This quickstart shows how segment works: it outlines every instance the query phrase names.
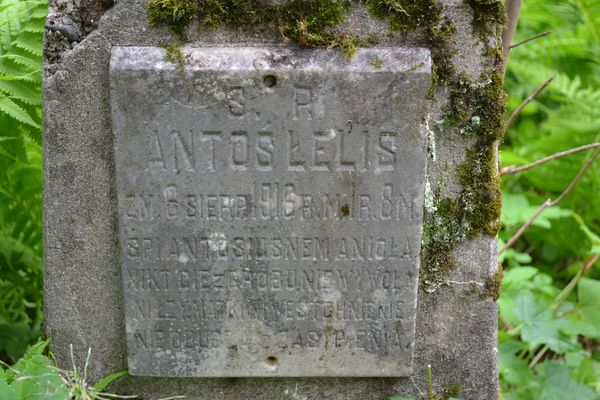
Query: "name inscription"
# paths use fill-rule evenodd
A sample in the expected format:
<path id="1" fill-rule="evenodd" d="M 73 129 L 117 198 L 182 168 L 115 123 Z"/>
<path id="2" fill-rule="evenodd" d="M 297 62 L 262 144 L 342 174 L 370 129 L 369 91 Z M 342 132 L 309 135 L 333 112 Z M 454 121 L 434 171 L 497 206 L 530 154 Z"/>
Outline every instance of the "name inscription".
<path id="1" fill-rule="evenodd" d="M 429 70 L 403 68 L 416 54 L 388 48 L 395 60 L 390 71 L 373 71 L 369 62 L 357 60 L 326 70 L 299 67 L 308 59 L 289 53 L 289 63 L 273 65 L 265 70 L 254 69 L 256 58 L 267 50 L 189 49 L 187 55 L 193 62 L 184 69 L 165 68 L 162 48 L 116 48 L 111 63 L 111 90 L 119 214 L 119 228 L 128 350 L 129 370 L 133 375 L 191 376 L 402 376 L 410 373 L 413 347 L 426 151 L 421 125 L 428 112 L 426 100 L 408 101 L 417 94 L 424 100 L 429 82 Z M 328 65 L 338 54 L 314 49 L 312 65 Z M 367 50 L 373 57 L 381 50 Z"/>

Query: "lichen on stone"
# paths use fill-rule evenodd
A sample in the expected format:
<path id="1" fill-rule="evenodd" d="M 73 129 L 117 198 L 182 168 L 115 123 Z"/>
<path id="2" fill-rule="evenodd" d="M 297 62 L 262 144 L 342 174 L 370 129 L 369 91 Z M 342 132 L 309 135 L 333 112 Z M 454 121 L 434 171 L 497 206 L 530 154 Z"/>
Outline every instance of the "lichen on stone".
<path id="1" fill-rule="evenodd" d="M 504 118 L 506 107 L 506 96 L 503 89 L 502 60 L 499 45 L 491 46 L 489 40 L 499 42 L 504 12 L 501 2 L 494 0 L 464 0 L 474 8 L 473 30 L 484 40 L 484 56 L 491 60 L 492 69 L 481 76 L 478 82 L 474 82 L 465 75 L 457 73 L 453 68 L 442 71 L 439 77 L 448 92 L 448 102 L 444 110 L 444 118 L 441 125 L 444 130 L 452 129 L 474 142 L 467 152 L 465 159 L 457 168 L 456 179 L 462 189 L 456 198 L 446 198 L 437 193 L 435 197 L 435 212 L 426 215 L 424 227 L 424 237 L 422 253 L 421 284 L 427 292 L 433 292 L 444 283 L 444 278 L 449 271 L 457 266 L 453 253 L 456 246 L 467 239 L 472 239 L 480 234 L 495 236 L 500 228 L 499 220 L 501 209 L 500 177 L 498 173 L 496 155 L 498 145 L 505 131 Z"/>

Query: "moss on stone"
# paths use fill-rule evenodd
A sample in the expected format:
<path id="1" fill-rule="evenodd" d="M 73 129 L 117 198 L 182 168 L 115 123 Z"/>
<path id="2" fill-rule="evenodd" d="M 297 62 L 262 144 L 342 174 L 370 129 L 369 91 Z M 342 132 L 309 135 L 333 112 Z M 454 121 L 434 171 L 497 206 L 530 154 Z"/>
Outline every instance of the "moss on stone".
<path id="1" fill-rule="evenodd" d="M 496 235 L 500 227 L 499 219 L 502 205 L 500 186 L 500 178 L 497 168 L 496 147 L 505 132 L 504 117 L 506 106 L 506 96 L 503 90 L 503 80 L 500 71 L 481 76 L 480 83 L 472 83 L 464 76 L 458 77 L 451 89 L 448 109 L 446 109 L 444 124 L 458 129 L 459 133 L 474 138 L 474 144 L 468 149 L 465 159 L 457 168 L 457 179 L 462 188 L 456 199 L 436 197 L 435 205 L 436 211 L 427 217 L 424 226 L 424 244 L 421 273 L 422 282 L 427 291 L 432 291 L 440 285 L 446 272 L 457 264 L 452 254 L 455 247 L 464 240 L 473 238 L 479 234 Z"/>
<path id="2" fill-rule="evenodd" d="M 504 6 L 502 0 L 464 0 L 465 3 L 470 6 L 473 12 L 473 28 L 475 33 L 483 40 L 495 34 L 499 34 L 507 19 Z"/>
<path id="3" fill-rule="evenodd" d="M 457 200 L 449 198 L 444 198 L 436 202 L 435 212 L 427 216 L 423 229 L 422 264 L 420 271 L 420 281 L 423 288 L 430 293 L 435 291 L 442 283 L 442 278 L 449 271 L 455 268 L 457 264 L 454 256 L 452 252 L 455 246 L 463 240 L 465 236 L 464 229 L 462 222 L 457 216 L 460 215 L 460 205 Z"/>
<path id="4" fill-rule="evenodd" d="M 458 397 L 460 394 L 460 386 L 458 385 L 454 385 L 444 390 L 444 395 L 447 397 Z"/>
<path id="5" fill-rule="evenodd" d="M 437 22 L 441 13 L 441 7 L 436 0 L 423 0 L 419 1 L 409 0 L 362 0 L 362 2 L 369 10 L 375 18 L 388 20 L 392 31 L 398 31 L 404 33 L 413 31 L 420 26 L 425 27 L 429 26 L 432 22 Z"/>
<path id="6" fill-rule="evenodd" d="M 438 76 L 445 78 L 451 77 L 455 70 L 451 58 L 454 53 L 450 45 L 456 33 L 455 27 L 450 19 L 443 17 L 443 6 L 436 0 L 413 1 L 409 0 L 361 0 L 365 6 L 375 18 L 389 21 L 390 30 L 405 33 L 421 29 L 428 46 L 432 52 L 433 61 L 437 68 Z"/>
<path id="7" fill-rule="evenodd" d="M 197 12 L 197 6 L 195 2 L 187 0 L 150 0 L 147 5 L 149 24 L 152 26 L 156 26 L 162 24 L 166 25 L 169 29 L 178 34 L 182 34 L 185 28 L 193 19 Z"/>
<path id="8" fill-rule="evenodd" d="M 165 59 L 175 65 L 177 68 L 182 69 L 185 65 L 185 58 L 183 52 L 182 52 L 179 44 L 172 44 L 165 47 L 166 50 Z"/>
<path id="9" fill-rule="evenodd" d="M 366 39 L 368 44 L 371 45 L 376 45 L 380 42 L 380 38 L 378 35 L 374 34 L 369 34 Z"/>
<path id="10" fill-rule="evenodd" d="M 497 271 L 486 279 L 483 294 L 486 297 L 491 297 L 495 302 L 499 299 L 501 292 L 501 287 L 503 275 L 503 271 L 502 266 L 499 265 Z"/>
<path id="11" fill-rule="evenodd" d="M 277 24 L 284 37 L 289 38 L 298 43 L 306 46 L 315 47 L 327 47 L 338 44 L 349 46 L 353 43 L 350 38 L 348 41 L 340 40 L 339 36 L 331 33 L 331 29 L 345 21 L 351 9 L 351 5 L 350 1 L 309 0 L 291 0 L 281 5 L 275 7 L 274 13 L 277 19 Z"/>
<path id="12" fill-rule="evenodd" d="M 358 38 L 353 36 L 342 35 L 340 36 L 339 45 L 341 46 L 344 57 L 349 60 L 355 55 L 358 48 L 359 47 L 364 45 L 363 41 Z"/>
<path id="13" fill-rule="evenodd" d="M 382 68 L 384 63 L 380 56 L 376 56 L 371 60 L 371 64 L 374 68 L 379 69 L 381 69 Z"/>
<path id="14" fill-rule="evenodd" d="M 506 107 L 506 96 L 503 90 L 503 81 L 500 73 L 482 77 L 485 82 L 482 87 L 477 86 L 470 95 L 471 111 L 463 125 L 461 132 L 475 137 L 475 144 L 468 150 L 466 160 L 459 167 L 457 173 L 458 181 L 463 186 L 461 196 L 465 204 L 464 211 L 464 216 L 469 222 L 470 227 L 469 238 L 480 232 L 495 236 L 500 228 L 499 219 L 502 205 L 500 187 L 500 178 L 497 167 L 496 148 L 505 131 L 504 118 Z"/>
<path id="15" fill-rule="evenodd" d="M 406 0 L 288 0 L 281 4 L 273 4 L 267 0 L 149 0 L 147 7 L 150 25 L 155 26 L 163 24 L 169 27 L 173 32 L 182 35 L 187 25 L 196 17 L 201 27 L 214 28 L 225 26 L 232 28 L 245 28 L 261 25 L 269 26 L 279 31 L 284 39 L 309 47 L 341 47 L 346 56 L 352 56 L 357 47 L 375 45 L 380 41 L 378 35 L 370 35 L 365 38 L 359 38 L 352 35 L 333 33 L 333 29 L 346 20 L 353 2 L 363 4 L 376 18 L 389 20 L 390 30 L 404 33 L 420 29 L 424 31 L 427 42 L 432 50 L 433 58 L 443 76 L 449 75 L 452 70 L 450 43 L 455 30 L 450 20 L 442 18 L 442 7 L 437 0 L 410 1 Z"/>
<path id="16" fill-rule="evenodd" d="M 442 390 L 442 391 L 438 393 L 434 393 L 432 397 L 428 395 L 429 396 L 421 396 L 420 399 L 423 400 L 447 400 L 451 398 L 455 398 L 459 397 L 460 393 L 460 386 L 458 385 L 454 385 L 450 387 Z"/>
<path id="17" fill-rule="evenodd" d="M 443 283 L 445 273 L 457 264 L 452 254 L 455 247 L 464 240 L 475 237 L 479 234 L 496 235 L 500 227 L 499 219 L 501 210 L 500 178 L 497 170 L 496 149 L 505 132 L 504 117 L 506 106 L 506 96 L 503 89 L 502 62 L 499 40 L 505 19 L 505 14 L 502 2 L 498 0 L 464 0 L 473 10 L 473 30 L 485 42 L 483 55 L 492 61 L 493 69 L 480 77 L 479 82 L 473 82 L 463 74 L 457 74 L 453 67 L 438 72 L 439 78 L 449 90 L 449 100 L 444 113 L 443 127 L 455 129 L 461 134 L 473 139 L 474 143 L 457 169 L 457 180 L 462 189 L 457 198 L 453 199 L 442 198 L 435 201 L 436 212 L 426 217 L 424 232 L 429 232 L 426 236 L 438 238 L 431 243 L 424 242 L 421 272 L 422 283 L 426 291 L 432 292 Z M 490 293 L 495 295 L 494 281 L 486 283 Z M 439 244 L 452 233 L 445 247 Z M 439 53 L 451 58 L 451 52 L 446 51 Z M 443 44 L 442 48 L 449 48 L 449 44 Z M 444 64 L 438 61 L 436 67 Z"/>
<path id="18" fill-rule="evenodd" d="M 346 50 L 357 43 L 349 40 L 343 41 L 339 35 L 331 33 L 332 28 L 345 21 L 351 9 L 351 1 L 311 0 L 289 0 L 282 4 L 272 4 L 267 0 L 150 0 L 148 4 L 149 20 L 151 25 L 166 24 L 173 32 L 182 33 L 187 25 L 196 17 L 201 27 L 214 28 L 225 26 L 232 28 L 247 28 L 259 25 L 266 25 L 279 30 L 285 40 L 290 40 L 305 46 L 314 47 L 346 46 Z"/>

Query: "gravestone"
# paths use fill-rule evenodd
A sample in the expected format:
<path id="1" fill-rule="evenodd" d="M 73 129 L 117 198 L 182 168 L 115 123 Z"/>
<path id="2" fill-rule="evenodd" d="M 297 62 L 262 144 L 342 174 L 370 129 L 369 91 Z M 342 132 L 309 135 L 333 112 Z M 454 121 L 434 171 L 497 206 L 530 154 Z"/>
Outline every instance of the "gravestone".
<path id="1" fill-rule="evenodd" d="M 195 48 L 185 52 L 191 66 L 183 70 L 165 61 L 165 49 L 142 47 L 114 47 L 111 62 L 111 102 L 114 139 L 121 256 L 130 373 L 137 375 L 185 376 L 402 376 L 411 372 L 426 160 L 426 134 L 421 126 L 429 111 L 430 63 L 427 51 L 363 50 L 348 64 L 339 53 L 328 50 L 291 51 L 260 48 Z M 370 62 L 377 56 L 390 67 L 377 69 Z"/>
<path id="2" fill-rule="evenodd" d="M 349 55 L 336 48 L 309 48 L 292 43 L 276 29 L 265 27 L 206 29 L 193 25 L 186 29 L 186 45 L 164 48 L 181 38 L 162 27 L 149 27 L 145 0 L 121 0 L 96 21 L 87 21 L 89 3 L 50 2 L 49 22 L 76 32 L 68 38 L 55 28 L 47 30 L 44 72 L 45 220 L 45 327 L 60 365 L 69 368 L 71 343 L 78 361 L 92 348 L 90 374 L 94 380 L 126 368 L 130 375 L 111 386 L 113 391 L 153 398 L 181 395 L 199 399 L 384 399 L 392 395 L 421 396 L 427 393 L 429 365 L 437 395 L 476 399 L 497 398 L 495 287 L 498 283 L 495 237 L 471 215 L 484 213 L 490 227 L 495 223 L 478 200 L 494 203 L 496 172 L 486 175 L 487 182 L 464 180 L 464 169 L 475 177 L 495 163 L 495 139 L 480 129 L 488 115 L 479 113 L 493 84 L 499 64 L 490 50 L 498 45 L 494 18 L 481 29 L 481 7 L 453 1 L 432 1 L 430 9 L 438 10 L 435 21 L 416 20 L 414 29 L 395 32 L 364 5 L 354 4 L 336 31 L 340 41 L 324 47 L 347 46 L 347 34 L 366 39 Z"/>

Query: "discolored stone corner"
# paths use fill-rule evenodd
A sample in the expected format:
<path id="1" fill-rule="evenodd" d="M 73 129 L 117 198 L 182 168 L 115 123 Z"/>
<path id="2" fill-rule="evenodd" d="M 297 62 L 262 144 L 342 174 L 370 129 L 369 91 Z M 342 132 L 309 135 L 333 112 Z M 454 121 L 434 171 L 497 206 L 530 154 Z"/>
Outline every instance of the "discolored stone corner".
<path id="1" fill-rule="evenodd" d="M 49 9 L 45 27 L 46 31 L 44 42 L 43 54 L 47 64 L 53 64 L 59 62 L 63 54 L 72 50 L 79 43 L 86 38 L 89 34 L 97 29 L 100 21 L 103 16 L 114 4 L 114 0 L 82 0 L 78 2 L 71 0 L 50 0 L 48 5 Z"/>
<path id="2" fill-rule="evenodd" d="M 96 29 L 101 18 L 107 10 L 111 8 L 114 4 L 114 0 L 80 0 L 80 5 L 81 19 L 84 31 L 88 33 Z"/>

